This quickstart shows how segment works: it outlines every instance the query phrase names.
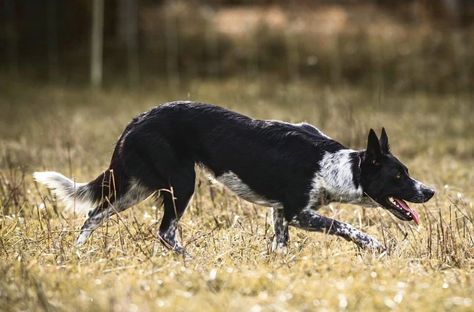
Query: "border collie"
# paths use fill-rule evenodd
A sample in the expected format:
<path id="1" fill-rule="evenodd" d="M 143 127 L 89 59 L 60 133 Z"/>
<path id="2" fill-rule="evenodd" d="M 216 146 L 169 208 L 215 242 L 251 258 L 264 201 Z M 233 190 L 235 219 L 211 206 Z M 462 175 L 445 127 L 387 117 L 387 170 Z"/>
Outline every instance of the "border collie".
<path id="1" fill-rule="evenodd" d="M 276 251 L 286 251 L 289 225 L 311 231 L 324 232 L 342 237 L 365 249 L 380 250 L 385 249 L 377 240 L 345 223 L 322 216 L 315 211 L 320 207 L 330 202 L 356 203 L 370 207 L 374 202 L 402 220 L 419 223 L 419 215 L 404 202 L 422 203 L 427 201 L 435 194 L 432 189 L 409 177 L 408 169 L 390 152 L 386 131 L 382 129 L 380 140 L 372 129 L 368 133 L 367 149 L 358 151 L 346 148 L 311 125 L 305 123 L 293 124 L 280 121 L 254 119 L 219 107 L 206 104 L 189 102 L 172 102 L 154 108 L 137 116 L 127 126 L 116 144 L 109 167 L 90 183 L 76 183 L 56 172 L 34 172 L 34 179 L 50 188 L 58 198 L 64 201 L 67 207 L 89 214 L 75 243 L 79 246 L 83 244 L 91 234 L 105 219 L 134 205 L 152 195 L 163 202 L 164 212 L 157 236 L 165 246 L 180 254 L 186 253 L 176 236 L 177 225 L 195 190 L 195 164 L 203 166 L 214 178 L 243 199 L 256 204 L 273 208 L 274 237 L 272 247 Z"/>

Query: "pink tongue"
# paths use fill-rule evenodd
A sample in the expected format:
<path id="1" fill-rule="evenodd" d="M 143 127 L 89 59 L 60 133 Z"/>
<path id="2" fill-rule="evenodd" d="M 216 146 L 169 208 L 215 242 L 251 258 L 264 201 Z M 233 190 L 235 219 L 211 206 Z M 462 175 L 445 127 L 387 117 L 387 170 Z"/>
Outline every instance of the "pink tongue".
<path id="1" fill-rule="evenodd" d="M 397 198 L 393 198 L 404 210 L 409 211 L 413 218 L 413 221 L 418 225 L 420 224 L 420 220 L 419 216 L 416 211 L 411 209 L 403 200 Z"/>

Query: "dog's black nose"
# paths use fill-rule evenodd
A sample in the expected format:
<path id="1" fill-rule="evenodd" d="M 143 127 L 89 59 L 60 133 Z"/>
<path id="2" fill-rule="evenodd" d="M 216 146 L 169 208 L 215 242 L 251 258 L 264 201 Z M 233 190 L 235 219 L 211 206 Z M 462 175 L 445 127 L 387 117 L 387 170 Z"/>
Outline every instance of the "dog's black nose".
<path id="1" fill-rule="evenodd" d="M 423 190 L 423 194 L 425 202 L 431 199 L 435 193 L 434 189 L 426 188 Z"/>

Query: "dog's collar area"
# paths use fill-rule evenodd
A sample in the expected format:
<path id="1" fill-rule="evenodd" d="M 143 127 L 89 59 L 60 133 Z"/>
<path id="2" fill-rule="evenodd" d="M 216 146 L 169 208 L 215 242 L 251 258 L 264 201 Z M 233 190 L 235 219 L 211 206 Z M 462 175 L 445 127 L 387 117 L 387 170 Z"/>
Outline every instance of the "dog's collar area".
<path id="1" fill-rule="evenodd" d="M 364 191 L 363 193 L 363 189 L 361 181 L 361 166 L 363 159 L 365 151 L 356 151 L 352 154 L 354 155 L 353 162 L 352 173 L 353 177 L 353 181 L 356 188 L 361 188 L 362 190 L 362 197 L 365 193 Z"/>

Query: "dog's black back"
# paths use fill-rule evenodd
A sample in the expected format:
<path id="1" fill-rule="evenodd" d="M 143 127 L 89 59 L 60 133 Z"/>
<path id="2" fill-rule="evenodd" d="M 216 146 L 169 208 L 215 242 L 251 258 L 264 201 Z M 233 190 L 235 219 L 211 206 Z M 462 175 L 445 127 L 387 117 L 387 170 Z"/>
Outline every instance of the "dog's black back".
<path id="1" fill-rule="evenodd" d="M 326 152 L 332 153 L 344 148 L 341 144 L 329 138 L 313 127 L 307 124 L 296 125 L 277 121 L 256 120 L 212 105 L 176 102 L 157 107 L 135 118 L 128 126 L 119 141 L 111 163 L 126 163 L 123 169 L 129 178 L 136 178 L 144 182 L 148 187 L 157 189 L 168 187 L 168 180 L 184 167 L 191 168 L 195 163 L 202 164 L 217 178 L 228 172 L 232 172 L 254 192 L 269 201 L 281 203 L 285 208 L 285 214 L 290 217 L 307 204 L 313 174 L 318 170 L 319 162 Z M 173 185 L 175 189 L 180 185 Z"/>

